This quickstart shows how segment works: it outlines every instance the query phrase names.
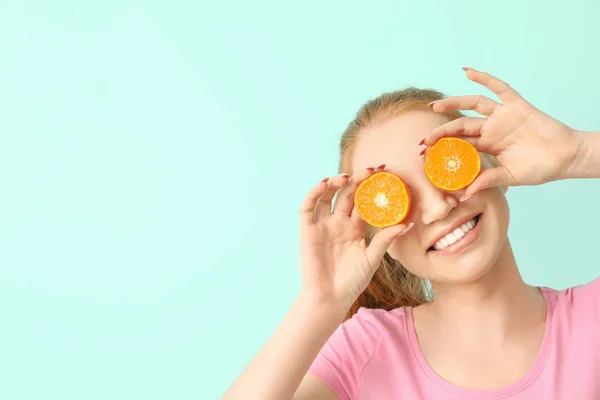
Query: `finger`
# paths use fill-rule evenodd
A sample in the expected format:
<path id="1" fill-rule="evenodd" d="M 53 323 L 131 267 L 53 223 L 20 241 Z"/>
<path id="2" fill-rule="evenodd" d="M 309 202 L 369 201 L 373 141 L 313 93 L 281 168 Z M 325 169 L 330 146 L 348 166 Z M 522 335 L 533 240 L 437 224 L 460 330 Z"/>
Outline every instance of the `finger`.
<path id="1" fill-rule="evenodd" d="M 325 178 L 308 192 L 300 207 L 299 212 L 300 220 L 302 224 L 310 224 L 314 223 L 314 211 L 318 201 L 320 197 L 324 194 L 328 187 L 327 182 L 330 178 Z"/>
<path id="2" fill-rule="evenodd" d="M 444 124 L 436 128 L 428 135 L 423 139 L 421 143 L 426 145 L 431 146 L 440 139 L 444 137 L 457 136 L 468 136 L 470 137 L 479 136 L 481 128 L 485 123 L 487 119 L 486 118 L 466 117 L 462 117 Z"/>
<path id="3" fill-rule="evenodd" d="M 337 197 L 333 210 L 333 214 L 350 216 L 354 207 L 354 195 L 359 184 L 367 178 L 374 172 L 374 168 L 367 168 L 352 177 L 347 185 L 339 191 Z M 382 166 L 377 168 L 377 170 L 385 168 L 385 165 Z"/>
<path id="4" fill-rule="evenodd" d="M 450 97 L 430 103 L 429 106 L 436 112 L 447 112 L 461 110 L 473 110 L 482 115 L 489 116 L 497 107 L 501 106 L 501 104 L 487 97 L 478 95 L 473 95 L 469 96 L 454 96 Z"/>
<path id="5" fill-rule="evenodd" d="M 374 269 L 378 267 L 381 260 L 394 240 L 398 237 L 407 233 L 414 225 L 414 223 L 407 224 L 400 224 L 382 229 L 378 232 L 375 235 L 366 249 L 366 256 L 370 266 Z"/>
<path id="6" fill-rule="evenodd" d="M 330 179 L 327 183 L 327 189 L 318 200 L 315 211 L 315 215 L 316 219 L 322 218 L 330 215 L 332 210 L 332 201 L 334 197 L 338 190 L 346 184 L 348 180 L 348 174 L 342 174 Z"/>
<path id="7" fill-rule="evenodd" d="M 362 217 L 359 213 L 355 206 L 352 211 L 350 216 L 353 221 L 356 222 L 360 221 L 364 221 Z"/>
<path id="8" fill-rule="evenodd" d="M 466 188 L 464 196 L 459 200 L 463 201 L 477 193 L 485 189 L 498 186 L 509 186 L 511 182 L 510 175 L 502 166 L 498 167 L 492 168 L 482 170 L 478 177 Z"/>
<path id="9" fill-rule="evenodd" d="M 466 71 L 467 78 L 486 87 L 498 96 L 501 101 L 505 103 L 520 99 L 522 97 L 512 87 L 505 82 L 487 73 L 466 67 L 462 69 Z"/>

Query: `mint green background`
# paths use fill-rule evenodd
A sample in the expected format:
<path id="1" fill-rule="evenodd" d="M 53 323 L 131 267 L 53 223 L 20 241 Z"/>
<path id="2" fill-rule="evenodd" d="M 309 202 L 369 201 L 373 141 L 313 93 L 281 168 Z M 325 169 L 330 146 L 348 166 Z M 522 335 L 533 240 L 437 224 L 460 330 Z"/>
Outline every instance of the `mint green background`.
<path id="1" fill-rule="evenodd" d="M 360 105 L 372 96 L 408 85 L 436 88 L 450 94 L 487 93 L 464 78 L 461 65 L 487 70 L 508 81 L 539 108 L 579 129 L 600 130 L 597 18 L 600 8 L 596 1 L 547 2 L 413 1 L 354 1 L 255 2 L 0 0 L 0 399 L 217 399 L 277 327 L 299 288 L 296 210 L 306 191 L 323 177 L 336 173 L 338 136 Z M 597 254 L 599 181 L 560 182 L 534 188 L 512 188 L 509 193 L 513 217 L 510 233 L 524 277 L 531 283 L 562 288 L 600 276 Z"/>

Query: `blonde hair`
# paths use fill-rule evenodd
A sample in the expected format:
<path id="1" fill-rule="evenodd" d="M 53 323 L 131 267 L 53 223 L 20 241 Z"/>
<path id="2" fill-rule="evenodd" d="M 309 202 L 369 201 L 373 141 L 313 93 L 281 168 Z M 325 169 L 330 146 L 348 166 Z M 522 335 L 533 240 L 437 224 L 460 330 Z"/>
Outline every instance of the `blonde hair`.
<path id="1" fill-rule="evenodd" d="M 433 298 L 433 293 L 427 281 L 411 273 L 399 262 L 386 253 L 380 265 L 365 291 L 359 296 L 346 315 L 347 320 L 362 307 L 369 308 L 376 308 L 388 310 L 404 306 L 416 306 L 429 301 Z M 339 172 L 352 174 L 351 168 L 353 152 L 359 136 L 365 129 L 385 120 L 409 111 L 426 111 L 433 112 L 426 106 L 430 102 L 443 99 L 445 95 L 434 90 L 410 87 L 406 89 L 383 94 L 376 98 L 369 101 L 361 107 L 342 135 L 340 142 L 340 155 Z M 450 121 L 465 116 L 460 111 L 453 111 L 439 114 L 445 115 Z M 369 244 L 377 230 L 367 225 L 366 240 Z M 497 161 L 490 156 L 484 155 L 493 166 L 497 165 Z"/>

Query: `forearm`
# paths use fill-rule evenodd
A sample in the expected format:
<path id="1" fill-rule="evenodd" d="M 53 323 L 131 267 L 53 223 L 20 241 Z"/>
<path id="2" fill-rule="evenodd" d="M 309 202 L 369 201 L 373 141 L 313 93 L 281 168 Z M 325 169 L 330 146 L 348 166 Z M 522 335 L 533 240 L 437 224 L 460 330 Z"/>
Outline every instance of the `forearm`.
<path id="1" fill-rule="evenodd" d="M 264 400 L 277 399 L 291 399 L 306 373 L 322 347 L 342 321 L 345 313 L 343 308 L 325 306 L 312 301 L 305 295 L 301 293 L 295 301 L 284 319 L 274 334 L 254 359 L 233 384 L 223 399 L 229 400 L 254 398 Z"/>
<path id="2" fill-rule="evenodd" d="M 580 131 L 576 133 L 578 137 L 577 144 L 577 149 L 575 157 L 569 168 L 567 169 L 566 178 L 600 178 L 600 132 L 584 132 Z"/>

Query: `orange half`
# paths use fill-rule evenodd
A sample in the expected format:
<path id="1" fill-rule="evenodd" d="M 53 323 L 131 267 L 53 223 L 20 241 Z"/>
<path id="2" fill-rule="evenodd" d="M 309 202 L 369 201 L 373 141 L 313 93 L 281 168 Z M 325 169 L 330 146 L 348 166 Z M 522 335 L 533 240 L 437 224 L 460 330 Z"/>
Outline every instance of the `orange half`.
<path id="1" fill-rule="evenodd" d="M 425 157 L 425 174 L 435 187 L 448 191 L 456 191 L 464 188 L 471 184 L 479 174 L 481 167 L 481 160 L 477 149 L 469 142 L 463 139 L 454 137 L 446 137 L 439 140 L 427 150 Z"/>
<path id="2" fill-rule="evenodd" d="M 406 184 L 399 176 L 389 172 L 377 172 L 360 183 L 355 193 L 354 200 L 355 207 L 360 215 L 369 225 L 381 228 L 391 226 L 398 224 L 405 219 L 409 212 L 411 203 L 410 193 Z"/>

